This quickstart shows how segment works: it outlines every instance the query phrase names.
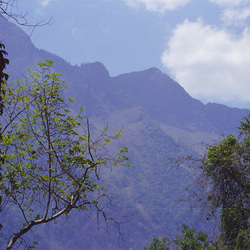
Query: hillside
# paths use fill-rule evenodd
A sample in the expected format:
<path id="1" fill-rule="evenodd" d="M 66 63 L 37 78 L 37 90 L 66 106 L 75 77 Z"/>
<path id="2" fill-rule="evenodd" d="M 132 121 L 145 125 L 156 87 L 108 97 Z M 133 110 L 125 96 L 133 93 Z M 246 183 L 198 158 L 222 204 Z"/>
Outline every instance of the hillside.
<path id="1" fill-rule="evenodd" d="M 100 128 L 108 123 L 109 129 L 112 132 L 118 129 L 123 129 L 123 137 L 118 146 L 127 145 L 129 149 L 129 156 L 132 166 L 105 171 L 101 174 L 113 197 L 112 210 L 108 212 L 113 216 L 121 217 L 121 238 L 111 225 L 108 232 L 105 224 L 102 220 L 99 226 L 96 225 L 96 214 L 92 211 L 86 214 L 75 213 L 68 218 L 60 219 L 54 223 L 38 228 L 33 232 L 39 239 L 40 245 L 37 249 L 141 249 L 149 243 L 154 236 L 160 237 L 164 235 L 173 236 L 183 222 L 200 225 L 199 208 L 195 211 L 190 211 L 188 202 L 179 202 L 179 198 L 184 198 L 189 195 L 185 190 L 187 186 L 191 186 L 193 181 L 192 172 L 186 165 L 178 168 L 166 159 L 175 157 L 184 152 L 188 154 L 195 154 L 201 152 L 203 148 L 200 142 L 211 143 L 224 135 L 235 132 L 235 127 L 239 125 L 240 120 L 247 114 L 247 110 L 227 107 L 223 105 L 212 103 L 205 105 L 198 100 L 194 99 L 176 82 L 156 68 L 151 68 L 143 71 L 124 74 L 114 77 L 110 77 L 109 72 L 102 63 L 98 62 L 81 64 L 81 66 L 72 66 L 61 58 L 49 52 L 35 48 L 30 39 L 25 33 L 13 24 L 0 17 L 0 40 L 4 43 L 9 54 L 10 64 L 6 71 L 14 77 L 21 75 L 26 67 L 32 67 L 41 60 L 51 59 L 55 61 L 54 70 L 64 75 L 64 79 L 68 86 L 64 94 L 75 98 L 75 107 L 80 106 L 86 107 L 85 115 L 90 118 L 92 124 Z M 1 217 L 1 221 L 8 219 Z"/>

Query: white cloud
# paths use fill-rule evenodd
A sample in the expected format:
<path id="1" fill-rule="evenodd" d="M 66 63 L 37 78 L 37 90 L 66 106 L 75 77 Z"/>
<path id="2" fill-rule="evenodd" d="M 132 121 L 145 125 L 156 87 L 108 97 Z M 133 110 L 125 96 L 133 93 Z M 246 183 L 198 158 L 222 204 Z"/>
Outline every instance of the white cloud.
<path id="1" fill-rule="evenodd" d="M 133 7 L 139 7 L 140 5 L 144 5 L 146 9 L 146 10 L 150 11 L 163 13 L 164 12 L 167 10 L 173 10 L 183 6 L 192 0 L 125 0 L 125 3 L 130 6 Z"/>
<path id="2" fill-rule="evenodd" d="M 228 7 L 239 6 L 241 4 L 249 3 L 250 1 L 248 0 L 209 0 L 209 1 L 217 4 L 222 7 Z"/>
<path id="3" fill-rule="evenodd" d="M 249 8 L 236 9 L 232 8 L 228 8 L 222 11 L 221 19 L 226 25 L 230 25 L 239 26 L 243 25 L 245 21 L 249 16 L 250 18 L 250 8 L 248 7 Z"/>
<path id="4" fill-rule="evenodd" d="M 162 63 L 167 67 L 177 80 L 187 91 L 191 96 L 204 100 L 218 102 L 230 102 L 233 104 L 250 101 L 250 73 L 249 69 L 250 61 L 250 33 L 249 29 L 245 29 L 243 33 L 237 37 L 230 34 L 225 30 L 220 30 L 205 24 L 200 20 L 193 22 L 186 20 L 173 31 L 172 36 L 168 42 L 166 51 L 162 55 Z"/>

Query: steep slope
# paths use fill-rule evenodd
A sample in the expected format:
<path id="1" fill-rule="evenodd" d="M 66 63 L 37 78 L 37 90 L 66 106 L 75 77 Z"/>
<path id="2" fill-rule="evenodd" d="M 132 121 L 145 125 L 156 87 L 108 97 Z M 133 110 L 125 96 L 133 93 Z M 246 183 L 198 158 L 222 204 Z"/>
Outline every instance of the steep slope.
<path id="1" fill-rule="evenodd" d="M 219 133 L 226 129 L 227 131 L 231 131 L 234 126 L 236 121 L 242 118 L 243 114 L 245 114 L 245 110 L 235 109 L 231 109 L 223 105 L 210 104 L 205 105 L 189 96 L 187 92 L 176 82 L 156 68 L 152 68 L 141 72 L 137 72 L 121 75 L 112 79 L 113 83 L 117 84 L 117 87 L 123 89 L 123 92 L 130 96 L 134 103 L 134 104 L 143 106 L 144 108 L 153 120 L 172 126 L 183 129 L 193 131 L 214 131 Z"/>
<path id="2" fill-rule="evenodd" d="M 113 210 L 109 211 L 110 215 L 120 217 L 122 222 L 121 227 L 122 237 L 120 238 L 114 228 L 110 227 L 109 235 L 106 231 L 105 223 L 101 222 L 99 232 L 96 223 L 96 215 L 92 210 L 86 215 L 76 213 L 67 219 L 61 219 L 49 225 L 35 229 L 34 234 L 38 237 L 41 244 L 39 249 L 119 249 L 142 249 L 155 236 L 174 235 L 181 222 L 198 223 L 199 215 L 189 210 L 189 203 L 181 203 L 177 200 L 186 196 L 185 188 L 191 185 L 193 179 L 191 169 L 183 165 L 179 168 L 172 164 L 166 159 L 174 157 L 183 152 L 188 154 L 194 153 L 189 145 L 202 141 L 209 142 L 222 134 L 233 133 L 243 116 L 247 114 L 247 110 L 233 109 L 217 104 L 209 104 L 205 105 L 189 96 L 179 84 L 156 68 L 110 77 L 107 69 L 99 62 L 83 64 L 79 66 L 72 66 L 61 58 L 43 50 L 36 49 L 26 34 L 13 24 L 0 17 L 0 40 L 4 42 L 9 53 L 10 65 L 6 71 L 14 76 L 21 76 L 25 67 L 32 67 L 41 60 L 51 59 L 55 61 L 55 71 L 63 73 L 65 81 L 68 85 L 65 95 L 75 97 L 75 106 L 86 106 L 86 114 L 97 128 L 108 124 L 111 132 L 118 129 L 123 129 L 123 139 L 118 142 L 118 146 L 127 145 L 132 166 L 128 168 L 120 168 L 102 172 L 103 179 L 113 196 Z"/>
<path id="3" fill-rule="evenodd" d="M 188 128 L 187 120 L 192 123 L 198 119 L 197 115 L 192 111 L 199 112 L 203 107 L 202 103 L 191 98 L 184 90 L 181 86 L 159 70 L 155 68 L 152 68 L 141 72 L 137 72 L 121 75 L 111 80 L 119 87 L 123 89 L 123 92 L 130 96 L 134 103 L 134 104 L 143 106 L 144 108 L 150 116 L 150 118 L 163 123 L 166 123 L 172 126 L 177 126 L 183 128 Z"/>
<path id="4" fill-rule="evenodd" d="M 188 131 L 193 132 L 199 131 L 214 132 L 218 134 L 231 132 L 237 125 L 239 120 L 246 114 L 246 110 L 229 108 L 223 105 L 214 104 L 210 104 L 205 105 L 189 96 L 187 92 L 176 82 L 156 68 L 148 69 L 144 71 L 124 74 L 116 77 L 110 77 L 106 68 L 100 62 L 82 64 L 81 66 L 72 66 L 61 58 L 44 50 L 36 49 L 27 35 L 15 25 L 9 22 L 0 16 L 0 40 L 4 43 L 9 54 L 8 57 L 11 63 L 6 70 L 14 77 L 22 75 L 25 68 L 32 67 L 40 61 L 44 61 L 50 59 L 55 61 L 54 70 L 60 73 L 63 73 L 65 81 L 69 85 L 66 94 L 75 97 L 77 104 L 85 106 L 90 116 L 96 112 L 102 105 L 102 110 L 106 106 L 118 108 L 122 108 L 134 106 L 140 106 L 149 117 L 156 122 Z"/>

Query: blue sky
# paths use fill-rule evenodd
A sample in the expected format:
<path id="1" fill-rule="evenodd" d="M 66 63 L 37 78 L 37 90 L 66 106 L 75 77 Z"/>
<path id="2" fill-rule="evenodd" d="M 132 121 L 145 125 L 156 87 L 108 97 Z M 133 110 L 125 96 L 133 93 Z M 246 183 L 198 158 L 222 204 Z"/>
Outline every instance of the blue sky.
<path id="1" fill-rule="evenodd" d="M 228 105 L 249 108 L 250 100 L 250 0 L 69 0 L 23 0 L 18 2 L 18 11 L 29 13 L 27 17 L 31 21 L 53 18 L 53 25 L 37 28 L 31 38 L 36 47 L 44 49 L 60 56 L 73 64 L 100 61 L 105 65 L 112 76 L 124 73 L 146 69 L 152 67 L 157 67 L 169 75 L 183 86 L 190 95 L 206 103 L 211 102 L 223 103 Z"/>

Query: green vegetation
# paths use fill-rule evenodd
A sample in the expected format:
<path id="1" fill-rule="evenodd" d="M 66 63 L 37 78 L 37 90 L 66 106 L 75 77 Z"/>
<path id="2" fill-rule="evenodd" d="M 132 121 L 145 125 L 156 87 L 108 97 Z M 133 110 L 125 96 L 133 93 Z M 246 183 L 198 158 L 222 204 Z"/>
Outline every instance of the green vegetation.
<path id="1" fill-rule="evenodd" d="M 179 168 L 167 161 L 168 158 L 175 158 L 178 154 L 193 155 L 192 151 L 201 152 L 200 147 L 194 146 L 201 141 L 209 144 L 220 136 L 223 130 L 225 134 L 234 133 L 236 122 L 247 112 L 244 110 L 232 109 L 213 104 L 204 105 L 194 100 L 172 80 L 159 72 L 149 71 L 127 74 L 116 77 L 110 77 L 104 66 L 100 63 L 77 66 L 72 66 L 60 58 L 45 51 L 36 49 L 24 33 L 14 26 L 2 19 L 1 30 L 12 41 L 19 41 L 19 47 L 15 42 L 9 43 L 5 40 L 10 56 L 11 64 L 7 71 L 14 77 L 28 65 L 32 66 L 35 62 L 49 58 L 55 61 L 53 67 L 58 72 L 62 72 L 69 86 L 65 88 L 65 96 L 75 96 L 75 103 L 70 103 L 70 110 L 65 101 L 65 109 L 71 111 L 67 115 L 75 119 L 84 126 L 77 126 L 73 130 L 79 135 L 73 135 L 72 139 L 77 140 L 77 136 L 86 134 L 85 138 L 94 137 L 91 143 L 103 137 L 103 144 L 106 137 L 106 131 L 99 132 L 88 125 L 88 119 L 77 117 L 77 105 L 86 107 L 84 113 L 97 128 L 108 122 L 111 130 L 123 129 L 123 138 L 110 146 L 103 145 L 109 151 L 104 151 L 102 145 L 91 145 L 91 149 L 97 148 L 95 160 L 100 156 L 111 159 L 107 154 L 124 145 L 128 145 L 130 150 L 129 158 L 134 165 L 129 168 L 113 168 L 111 175 L 109 168 L 102 168 L 101 173 L 93 168 L 89 171 L 91 180 L 99 186 L 107 187 L 108 193 L 112 195 L 112 210 L 105 209 L 105 217 L 100 217 L 101 223 L 96 227 L 97 213 L 95 204 L 90 204 L 87 216 L 71 210 L 70 216 L 62 216 L 51 223 L 40 224 L 21 237 L 19 243 L 25 240 L 20 248 L 27 249 L 33 240 L 39 240 L 39 249 L 122 249 L 141 249 L 156 235 L 167 235 L 167 238 L 155 239 L 154 243 L 162 247 L 169 247 L 167 239 L 174 239 L 181 221 L 193 226 L 198 220 L 200 226 L 197 232 L 202 229 L 213 226 L 214 219 L 209 217 L 203 224 L 200 220 L 201 203 L 195 210 L 189 211 L 190 202 L 186 199 L 188 195 L 185 191 L 187 187 L 192 186 L 194 179 L 193 172 L 186 164 L 182 164 Z M 7 197 L 5 193 L 2 205 L 3 209 L 0 218 L 3 228 L 1 232 L 0 249 L 5 249 L 8 238 L 22 228 L 23 215 L 17 203 L 6 203 Z M 21 170 L 31 174 L 31 160 L 40 169 L 48 154 L 41 154 L 29 149 L 23 155 L 31 154 L 28 164 L 23 166 Z M 47 197 L 40 197 L 40 201 L 34 203 L 26 217 L 30 220 L 38 214 L 44 217 L 45 211 L 43 202 Z M 239 249 L 248 249 L 249 242 L 248 229 L 239 232 L 234 246 Z M 194 228 L 187 228 L 189 233 L 185 237 L 183 231 L 177 237 L 182 238 L 187 243 L 205 244 L 198 236 Z M 101 222 L 109 217 L 119 218 L 122 223 L 120 232 Z M 17 119 L 18 126 L 23 123 L 22 134 L 28 122 L 21 120 L 35 106 L 33 101 L 30 109 L 24 110 Z M 202 176 L 200 180 L 204 189 L 211 192 L 208 178 Z M 99 189 L 94 192 L 89 190 L 87 197 L 91 201 L 95 199 L 92 195 L 107 192 Z M 23 139 L 23 148 L 38 144 L 28 138 L 27 142 Z M 10 85 L 16 91 L 19 85 L 27 85 L 23 80 Z M 48 212 L 49 216 L 57 214 L 58 208 L 51 203 L 53 207 Z M 97 203 L 101 208 L 110 206 L 109 199 L 101 202 Z M 215 242 L 218 249 L 223 249 L 222 237 Z M 35 180 L 20 175 L 22 183 Z M 203 198 L 204 203 L 210 200 L 208 191 Z M 24 163 L 23 156 L 16 151 L 18 156 L 18 161 Z M 214 214 L 218 214 L 222 206 L 214 207 Z M 9 121 L 3 122 L 4 116 L 0 120 L 4 128 Z M 41 94 L 39 87 L 33 91 L 37 94 Z M 16 168 L 15 174 L 20 173 L 20 168 Z M 41 175 L 48 176 L 45 171 L 41 171 Z M 16 144 L 12 143 L 9 149 L 13 149 Z M 13 142 L 19 141 L 18 137 L 14 137 Z M 30 190 L 25 187 L 26 195 Z M 89 161 L 91 156 L 86 151 Z M 184 202 L 177 202 L 181 197 Z M 5 131 L 10 130 L 13 123 Z M 29 114 L 28 119 L 34 120 Z M 27 125 L 26 131 L 31 131 Z M 63 152 L 58 143 L 58 149 Z M 118 236 L 121 231 L 122 238 Z M 11 101 L 13 95 L 9 95 Z"/>
<path id="2" fill-rule="evenodd" d="M 8 54 L 7 53 L 5 50 L 5 46 L 0 41 L 0 118 L 3 114 L 3 110 L 4 106 L 3 100 L 4 96 L 4 90 L 3 88 L 5 83 L 8 79 L 8 73 L 7 75 L 4 71 L 6 67 L 9 63 L 9 60 L 6 58 L 4 57 Z M 2 159 L 1 147 L 0 150 L 0 181 L 1 179 L 1 175 L 2 165 L 4 162 L 3 157 Z M 2 198 L 1 193 L 0 196 L 0 211 L 1 213 Z M 0 128 L 0 143 L 2 139 L 2 137 L 1 126 Z M 0 230 L 2 229 L 2 225 L 0 222 Z"/>
<path id="3" fill-rule="evenodd" d="M 250 128 L 249 116 L 244 118 L 239 129 L 240 130 L 238 139 L 231 135 L 226 138 L 218 145 L 210 146 L 207 155 L 202 160 L 201 171 L 202 169 L 202 176 L 200 184 L 208 189 L 203 200 L 208 204 L 211 213 L 219 209 L 220 213 L 220 230 L 219 241 L 223 242 L 223 245 L 232 248 L 239 244 L 238 240 L 241 238 L 242 233 L 249 229 L 250 207 L 249 209 L 250 197 Z"/>
<path id="4" fill-rule="evenodd" d="M 4 83 L 8 80 L 8 74 L 4 73 L 4 70 L 9 63 L 9 60 L 6 58 L 4 57 L 8 54 L 7 53 L 5 50 L 5 46 L 0 41 L 0 117 L 3 113 L 3 98 L 4 94 L 3 87 Z"/>
<path id="5" fill-rule="evenodd" d="M 195 228 L 189 228 L 187 225 L 183 224 L 182 227 L 182 231 L 181 229 L 182 234 L 181 236 L 177 236 L 177 238 L 172 242 L 174 242 L 176 247 L 173 249 L 180 250 L 203 250 L 201 249 L 211 250 L 215 249 L 208 241 L 208 235 L 205 233 L 201 231 L 199 231 L 195 236 Z"/>
<path id="6" fill-rule="evenodd" d="M 201 197 L 198 197 L 201 203 L 205 204 L 208 209 L 210 216 L 220 214 L 219 219 L 220 223 L 219 230 L 220 232 L 216 240 L 213 241 L 212 246 L 209 246 L 206 233 L 200 232 L 194 237 L 194 228 L 189 229 L 185 224 L 182 229 L 183 236 L 176 238 L 173 242 L 180 247 L 176 249 L 250 249 L 250 227 L 249 223 L 250 219 L 250 135 L 250 111 L 249 116 L 244 118 L 240 125 L 238 137 L 231 135 L 221 141 L 220 144 L 210 146 L 206 155 L 201 160 L 201 164 L 197 172 L 201 171 L 198 181 L 199 190 L 204 190 Z M 153 245 L 160 241 L 153 239 Z M 158 249 L 157 247 L 151 249 Z"/>
<path id="7" fill-rule="evenodd" d="M 145 247 L 144 246 L 144 250 L 169 250 L 170 248 L 169 243 L 166 237 L 164 237 L 160 239 L 156 238 L 153 238 L 152 242 L 150 243 L 149 248 Z"/>
<path id="8" fill-rule="evenodd" d="M 23 236 L 35 226 L 52 221 L 63 215 L 67 215 L 73 210 L 87 210 L 92 206 L 108 220 L 100 201 L 107 196 L 106 187 L 101 185 L 99 175 L 99 169 L 108 165 L 118 166 L 120 163 L 124 163 L 127 159 L 123 154 L 127 151 L 126 147 L 120 148 L 118 155 L 114 158 L 110 156 L 107 147 L 110 141 L 121 136 L 119 131 L 108 137 L 106 127 L 97 135 L 91 128 L 88 120 L 79 113 L 75 115 L 69 108 L 69 104 L 73 102 L 72 97 L 66 102 L 63 97 L 63 90 L 64 84 L 61 79 L 61 75 L 52 71 L 53 62 L 48 60 L 44 63 L 40 62 L 37 71 L 27 70 L 22 83 L 18 80 L 2 87 L 5 94 L 3 98 L 4 106 L 3 118 L 1 126 L 1 133 L 2 139 L 0 143 L 2 151 L 1 156 L 3 160 L 2 164 L 1 189 L 2 199 L 1 210 L 8 212 L 14 212 L 18 222 L 12 234 L 8 236 L 7 249 L 11 249 L 15 243 L 22 244 L 24 240 Z M 90 130 L 96 135 L 93 139 L 90 134 Z M 27 244 L 27 248 L 34 247 Z"/>
<path id="9" fill-rule="evenodd" d="M 173 244 L 172 249 L 177 250 L 203 250 L 201 249 L 208 250 L 215 250 L 216 248 L 212 246 L 210 242 L 208 242 L 208 236 L 207 234 L 200 231 L 196 234 L 195 233 L 195 228 L 190 228 L 185 224 L 182 225 L 181 235 L 178 235 L 171 243 L 166 237 L 160 238 L 162 239 L 154 238 L 153 239 L 151 243 L 150 242 L 149 248 L 144 247 L 145 250 L 169 250 L 172 248 L 169 246 Z"/>

